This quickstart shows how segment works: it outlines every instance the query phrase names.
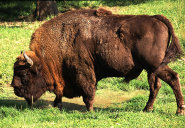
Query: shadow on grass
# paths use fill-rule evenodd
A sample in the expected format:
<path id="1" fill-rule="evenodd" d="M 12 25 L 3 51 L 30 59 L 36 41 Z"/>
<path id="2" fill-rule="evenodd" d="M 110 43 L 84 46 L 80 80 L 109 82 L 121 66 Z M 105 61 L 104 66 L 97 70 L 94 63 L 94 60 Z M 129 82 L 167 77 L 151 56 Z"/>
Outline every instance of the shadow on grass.
<path id="1" fill-rule="evenodd" d="M 0 100 L 0 107 L 14 108 L 19 110 L 30 109 L 32 108 L 27 104 L 28 103 L 24 100 L 8 99 L 2 99 L 4 100 Z M 86 104 L 82 105 L 81 105 L 73 103 L 67 102 L 63 102 L 63 109 L 68 112 L 74 111 L 76 110 L 81 112 L 85 112 L 87 111 L 85 105 Z M 37 109 L 52 108 L 53 103 L 52 101 L 44 100 L 39 100 L 33 105 L 32 109 Z M 94 107 L 94 110 L 97 111 L 101 110 L 105 111 L 109 111 L 114 112 L 112 111 L 122 110 L 122 108 L 117 107 L 119 108 L 113 107 L 115 108 L 110 107 L 104 108 L 98 107 Z"/>
<path id="2" fill-rule="evenodd" d="M 130 101 L 122 102 L 123 103 L 114 104 L 112 107 L 110 106 L 106 108 L 96 107 L 94 107 L 94 111 L 96 112 L 100 112 L 101 111 L 107 113 L 115 113 L 109 118 L 119 118 L 119 112 L 128 112 L 135 113 L 142 112 L 144 108 L 145 104 L 145 101 L 142 102 L 142 106 L 141 103 L 133 105 L 135 104 L 132 103 L 136 101 L 131 99 Z M 27 105 L 26 101 L 22 100 L 0 100 L 0 108 L 3 107 L 12 108 L 16 109 L 20 111 L 24 111 L 26 109 L 45 109 L 45 108 L 47 109 L 52 108 L 52 101 L 44 100 L 40 100 L 33 105 L 33 108 L 31 108 Z M 87 112 L 85 105 L 81 105 L 73 103 L 65 102 L 63 102 L 63 110 L 68 113 L 75 112 L 73 111 L 78 111 L 83 113 Z M 160 109 L 161 110 L 155 110 L 151 112 L 144 112 L 147 113 L 151 113 L 158 114 L 166 116 L 173 116 L 175 115 L 175 111 L 174 113 L 168 113 Z M 143 99 L 139 100 L 142 101 L 142 100 Z"/>
<path id="3" fill-rule="evenodd" d="M 143 110 L 146 104 L 148 97 L 144 96 L 138 96 L 131 99 L 131 100 L 113 104 L 105 108 L 101 107 L 94 107 L 94 110 L 97 111 L 101 111 L 114 112 L 118 111 L 129 112 L 139 112 Z M 4 100 L 0 100 L 0 107 L 12 107 L 17 109 L 22 110 L 29 108 L 30 108 L 25 100 L 7 99 L 2 99 Z M 74 103 L 67 102 L 63 102 L 63 109 L 68 112 L 70 112 L 76 110 L 81 112 L 85 112 L 87 111 L 85 105 L 86 104 L 82 105 Z M 48 100 L 41 100 L 43 99 L 39 100 L 33 105 L 32 109 L 36 108 L 37 109 L 52 108 L 53 102 Z"/>
<path id="4" fill-rule="evenodd" d="M 27 103 L 25 100 L 21 100 L 11 99 L 13 100 L 6 99 L 2 99 L 4 100 L 0 100 L 0 107 L 6 107 L 11 108 L 9 107 L 13 108 L 12 107 L 17 109 L 22 110 L 29 108 L 31 109 L 31 108 Z M 86 110 L 86 109 L 85 105 L 81 105 L 73 103 L 65 102 L 63 102 L 63 108 L 64 110 L 69 112 L 72 111 L 76 110 L 78 111 L 85 112 Z M 37 109 L 51 108 L 53 104 L 53 102 L 52 101 L 44 100 L 40 100 L 38 101 L 33 105 L 32 109 L 36 108 Z M 101 109 L 99 108 L 94 108 L 97 109 Z"/>

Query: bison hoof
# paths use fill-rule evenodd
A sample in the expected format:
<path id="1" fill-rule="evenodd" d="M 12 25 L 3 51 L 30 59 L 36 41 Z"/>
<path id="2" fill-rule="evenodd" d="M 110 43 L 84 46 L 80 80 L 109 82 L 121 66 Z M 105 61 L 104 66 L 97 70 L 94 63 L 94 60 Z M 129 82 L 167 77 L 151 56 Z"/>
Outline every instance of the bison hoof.
<path id="1" fill-rule="evenodd" d="M 147 112 L 153 112 L 153 108 L 144 108 L 144 110 L 142 111 Z"/>
<path id="2" fill-rule="evenodd" d="M 185 114 L 184 110 L 179 110 L 181 111 L 177 111 L 176 114 L 179 115 L 185 115 Z"/>
<path id="3" fill-rule="evenodd" d="M 185 115 L 184 108 L 185 110 L 185 105 L 180 106 L 182 107 L 178 107 L 176 114 L 179 115 Z"/>
<path id="4" fill-rule="evenodd" d="M 62 110 L 63 106 L 62 107 L 62 103 L 58 103 L 57 108 L 58 106 L 59 110 Z"/>
<path id="5" fill-rule="evenodd" d="M 87 111 L 92 112 L 94 111 L 92 107 L 91 109 L 87 109 Z"/>

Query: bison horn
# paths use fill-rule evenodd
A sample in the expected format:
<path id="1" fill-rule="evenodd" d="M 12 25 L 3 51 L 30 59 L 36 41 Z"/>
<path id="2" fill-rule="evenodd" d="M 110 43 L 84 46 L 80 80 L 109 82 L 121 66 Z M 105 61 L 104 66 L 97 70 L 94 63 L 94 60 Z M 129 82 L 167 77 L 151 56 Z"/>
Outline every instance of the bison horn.
<path id="1" fill-rule="evenodd" d="M 25 51 L 24 50 L 23 55 L 26 60 L 30 65 L 31 68 L 33 66 L 33 62 L 31 58 L 26 55 Z"/>

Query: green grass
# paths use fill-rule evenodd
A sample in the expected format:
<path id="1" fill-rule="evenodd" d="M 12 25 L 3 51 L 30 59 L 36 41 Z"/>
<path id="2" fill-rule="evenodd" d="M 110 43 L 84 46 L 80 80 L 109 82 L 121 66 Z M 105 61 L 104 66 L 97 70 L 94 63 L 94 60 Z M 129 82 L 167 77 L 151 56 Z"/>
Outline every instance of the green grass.
<path id="1" fill-rule="evenodd" d="M 185 128 L 185 120 L 184 116 L 179 116 L 175 115 L 176 107 L 175 97 L 171 88 L 166 83 L 162 82 L 162 87 L 159 92 L 157 99 L 154 105 L 154 111 L 150 113 L 141 112 L 145 106 L 148 99 L 149 92 L 149 88 L 147 80 L 147 74 L 144 70 L 142 73 L 137 79 L 132 81 L 128 84 L 123 83 L 124 78 L 110 78 L 104 79 L 98 82 L 98 90 L 96 94 L 95 108 L 95 112 L 87 112 L 81 99 L 71 99 L 73 100 L 64 99 L 64 109 L 61 111 L 51 106 L 52 102 L 54 99 L 54 94 L 48 93 L 44 94 L 38 102 L 34 105 L 33 109 L 30 109 L 25 101 L 21 98 L 16 97 L 13 92 L 13 90 L 10 86 L 13 74 L 13 65 L 17 56 L 24 50 L 28 50 L 30 40 L 32 33 L 44 22 L 26 22 L 24 21 L 18 22 L 19 17 L 27 16 L 35 9 L 35 3 L 31 1 L 27 1 L 26 4 L 18 2 L 0 2 L 0 21 L 5 21 L 0 23 L 0 128 L 10 128 L 24 127 L 28 128 L 53 127 L 106 127 L 104 128 L 111 127 L 121 128 L 134 127 L 155 127 L 172 127 Z M 184 32 L 185 28 L 185 17 L 184 0 L 138 0 L 134 1 L 124 0 L 118 0 L 114 1 L 108 0 L 100 0 L 98 1 L 83 1 L 77 2 L 73 1 L 57 2 L 59 10 L 63 12 L 72 8 L 92 8 L 103 7 L 113 11 L 113 13 L 120 14 L 147 14 L 149 15 L 162 14 L 168 18 L 172 23 L 174 27 L 176 35 L 178 36 L 183 50 L 185 50 L 185 36 Z M 185 96 L 185 62 L 178 59 L 177 61 L 169 64 L 170 67 L 179 74 L 181 81 L 183 93 Z M 12 21 L 10 22 L 4 22 L 6 21 Z"/>
<path id="2" fill-rule="evenodd" d="M 0 49 L 1 49 L 0 61 L 1 65 L 0 70 L 0 75 L 2 76 L 2 80 L 0 80 L 0 82 L 6 83 L 8 83 L 11 81 L 13 72 L 13 63 L 14 63 L 17 56 L 24 50 L 28 50 L 29 48 L 29 44 L 31 36 L 35 29 L 38 27 L 39 23 L 35 22 L 34 24 L 28 24 L 23 22 L 21 23 L 14 23 L 16 24 L 6 26 L 6 24 L 3 24 L 3 26 L 0 26 L 1 31 L 0 38 L 1 45 Z M 3 83 L 0 83 L 1 84 Z"/>
<path id="3" fill-rule="evenodd" d="M 64 108 L 61 112 L 58 109 L 49 107 L 40 109 L 41 108 L 35 108 L 31 110 L 28 108 L 19 108 L 16 106 L 1 106 L 0 111 L 0 116 L 1 120 L 0 127 L 4 128 L 9 127 L 29 127 L 27 128 L 36 127 L 93 127 L 132 127 L 169 127 L 173 127 L 184 128 L 184 120 L 185 122 L 184 116 L 177 116 L 174 114 L 176 110 L 176 106 L 175 102 L 163 102 L 161 103 L 157 102 L 158 105 L 155 105 L 155 111 L 151 113 L 147 113 L 141 112 L 145 104 L 143 103 L 147 101 L 147 96 L 138 96 L 127 102 L 119 103 L 107 108 L 95 108 L 95 112 L 88 112 L 76 110 L 68 110 L 68 108 Z"/>

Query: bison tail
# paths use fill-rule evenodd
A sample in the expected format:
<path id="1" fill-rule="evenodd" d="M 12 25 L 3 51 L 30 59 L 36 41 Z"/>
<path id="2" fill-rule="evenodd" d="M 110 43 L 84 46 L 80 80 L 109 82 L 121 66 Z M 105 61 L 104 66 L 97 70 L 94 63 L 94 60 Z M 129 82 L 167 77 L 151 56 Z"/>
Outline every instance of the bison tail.
<path id="1" fill-rule="evenodd" d="M 176 59 L 177 57 L 180 58 L 180 57 L 183 53 L 182 49 L 181 49 L 179 41 L 176 35 L 175 35 L 173 27 L 169 20 L 165 17 L 161 15 L 154 15 L 153 17 L 159 20 L 165 24 L 168 28 L 171 40 L 171 43 L 169 39 L 169 41 L 165 56 L 163 60 L 162 64 L 167 64 L 172 61 Z"/>

